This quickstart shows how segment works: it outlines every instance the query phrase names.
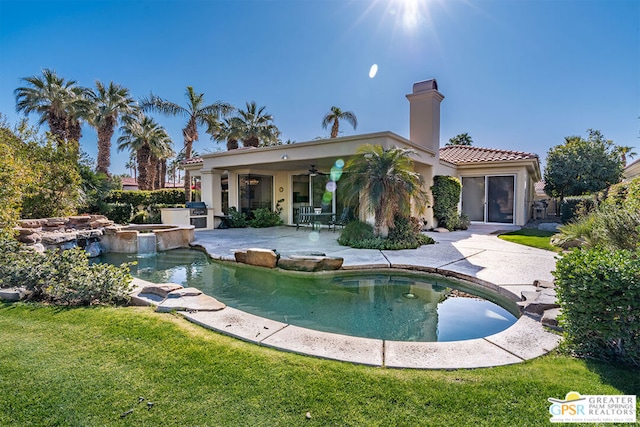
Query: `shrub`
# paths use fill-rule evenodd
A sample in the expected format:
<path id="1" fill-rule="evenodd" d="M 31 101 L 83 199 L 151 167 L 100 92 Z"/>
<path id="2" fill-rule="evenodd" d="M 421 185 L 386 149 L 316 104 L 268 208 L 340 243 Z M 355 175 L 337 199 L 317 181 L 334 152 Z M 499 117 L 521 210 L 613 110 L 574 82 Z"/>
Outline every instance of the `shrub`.
<path id="1" fill-rule="evenodd" d="M 248 226 L 248 222 L 245 213 L 237 211 L 236 207 L 230 207 L 228 213 L 229 218 L 228 218 L 227 222 L 230 228 L 244 228 Z"/>
<path id="2" fill-rule="evenodd" d="M 142 210 L 143 211 L 138 211 L 130 220 L 129 222 L 135 224 L 143 224 L 148 223 L 148 219 L 149 215 L 146 211 Z"/>
<path id="3" fill-rule="evenodd" d="M 640 177 L 636 177 L 635 179 L 619 183 L 612 186 L 606 191 L 606 197 L 603 203 L 607 205 L 612 205 L 621 206 L 634 211 L 640 211 Z"/>
<path id="4" fill-rule="evenodd" d="M 349 246 L 354 248 L 388 250 L 413 249 L 422 245 L 434 243 L 433 239 L 421 233 L 419 219 L 404 217 L 400 215 L 396 215 L 394 219 L 394 226 L 389 230 L 389 234 L 387 238 L 374 237 L 373 228 L 371 225 L 360 221 L 352 221 L 345 226 L 338 240 L 339 245 Z"/>
<path id="5" fill-rule="evenodd" d="M 461 189 L 461 184 L 458 178 L 448 176 L 436 175 L 434 178 L 434 183 L 431 189 L 434 201 L 433 206 L 434 215 L 438 221 L 438 225 L 446 228 L 450 230 L 463 229 L 468 228 L 468 217 L 465 221 L 466 216 L 459 215 L 457 208 L 460 199 Z"/>
<path id="6" fill-rule="evenodd" d="M 280 216 L 282 209 L 281 203 L 285 200 L 280 198 L 277 202 L 275 211 L 272 212 L 269 208 L 259 208 L 251 212 L 253 217 L 249 222 L 249 226 L 256 228 L 262 228 L 276 226 L 281 225 L 283 222 Z"/>
<path id="7" fill-rule="evenodd" d="M 564 224 L 568 223 L 575 218 L 584 216 L 595 209 L 597 205 L 596 195 L 585 195 L 583 196 L 577 196 L 567 197 L 562 201 L 561 208 L 561 220 Z"/>
<path id="8" fill-rule="evenodd" d="M 102 212 L 106 217 L 118 224 L 127 224 L 129 223 L 134 211 L 134 209 L 132 205 L 128 203 L 106 203 L 106 212 Z"/>
<path id="9" fill-rule="evenodd" d="M 633 251 L 623 250 L 609 251 L 601 249 L 589 249 L 587 250 L 575 250 L 559 259 L 554 273 L 558 300 L 562 308 L 561 325 L 564 329 L 565 341 L 563 345 L 568 350 L 580 356 L 620 362 L 640 367 L 640 277 L 640 250 Z"/>
<path id="10" fill-rule="evenodd" d="M 30 300 L 43 301 L 55 304 L 72 305 L 118 304 L 128 301 L 132 278 L 129 274 L 129 264 L 115 266 L 104 264 L 89 264 L 89 260 L 83 249 L 79 248 L 63 251 L 46 251 L 43 255 L 28 249 L 5 233 L 0 236 L 0 287 L 24 286 L 30 293 Z"/>
<path id="11" fill-rule="evenodd" d="M 249 222 L 249 226 L 256 228 L 261 228 L 270 227 L 274 226 L 281 225 L 283 222 L 280 216 L 277 212 L 273 212 L 267 208 L 259 208 L 252 211 L 253 217 Z"/>
<path id="12" fill-rule="evenodd" d="M 351 221 L 345 226 L 340 235 L 337 241 L 340 245 L 347 246 L 351 246 L 356 242 L 362 241 L 375 238 L 374 237 L 373 227 L 369 224 L 361 221 Z"/>

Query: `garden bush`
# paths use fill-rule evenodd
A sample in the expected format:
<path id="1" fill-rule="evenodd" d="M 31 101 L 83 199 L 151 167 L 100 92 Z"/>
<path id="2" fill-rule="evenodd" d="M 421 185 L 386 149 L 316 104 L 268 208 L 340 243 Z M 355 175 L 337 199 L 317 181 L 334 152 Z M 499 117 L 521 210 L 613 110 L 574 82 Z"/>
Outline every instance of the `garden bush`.
<path id="1" fill-rule="evenodd" d="M 597 207 L 597 199 L 595 195 L 586 195 L 582 196 L 573 196 L 564 198 L 562 202 L 560 210 L 561 212 L 561 219 L 562 223 L 566 224 L 575 219 L 586 215 Z"/>
<path id="2" fill-rule="evenodd" d="M 281 218 L 282 207 L 281 204 L 285 199 L 281 199 L 277 201 L 275 211 L 271 211 L 270 209 L 266 208 L 259 208 L 252 211 L 252 219 L 248 221 L 250 226 L 256 228 L 262 228 L 276 226 L 281 225 L 283 222 Z"/>
<path id="3" fill-rule="evenodd" d="M 565 334 L 564 348 L 580 356 L 624 363 L 640 367 L 640 288 L 640 251 L 619 250 L 611 251 L 598 248 L 583 250 L 575 250 L 558 260 L 554 274 L 558 300 L 562 310 L 560 322 Z"/>
<path id="4" fill-rule="evenodd" d="M 267 208 L 259 208 L 252 211 L 253 217 L 252 219 L 248 221 L 249 225 L 254 228 L 263 228 L 281 225 L 283 222 L 278 212 L 273 212 Z"/>
<path id="5" fill-rule="evenodd" d="M 79 248 L 68 250 L 51 250 L 41 254 L 34 251 L 17 242 L 6 232 L 0 235 L 0 287 L 23 286 L 30 292 L 29 299 L 62 305 L 77 306 L 124 303 L 128 301 L 132 278 L 129 273 L 129 263 L 118 266 L 103 264 L 89 264 L 89 260 L 83 249 Z"/>
<path id="6" fill-rule="evenodd" d="M 342 231 L 338 241 L 339 245 L 349 246 L 354 248 L 388 250 L 413 249 L 426 244 L 430 244 L 434 243 L 433 239 L 421 233 L 419 220 L 415 218 L 408 218 L 401 215 L 396 215 L 394 219 L 394 226 L 389 230 L 389 234 L 387 238 L 375 237 L 372 226 L 366 223 L 359 221 L 353 221 L 347 224 Z"/>
<path id="7" fill-rule="evenodd" d="M 469 221 L 467 215 L 459 215 L 457 209 L 460 198 L 461 190 L 461 184 L 459 179 L 450 176 L 436 175 L 434 178 L 434 183 L 431 189 L 433 196 L 433 210 L 435 218 L 438 220 L 438 226 L 446 228 L 450 230 L 467 229 L 469 225 Z"/>
<path id="8" fill-rule="evenodd" d="M 105 205 L 106 211 L 101 213 L 117 224 L 128 224 L 130 221 L 133 214 L 134 210 L 133 206 L 129 203 L 108 203 Z"/>
<path id="9" fill-rule="evenodd" d="M 237 211 L 236 207 L 229 207 L 228 213 L 229 219 L 228 217 L 227 223 L 230 228 L 244 228 L 248 226 L 247 218 L 245 213 Z"/>

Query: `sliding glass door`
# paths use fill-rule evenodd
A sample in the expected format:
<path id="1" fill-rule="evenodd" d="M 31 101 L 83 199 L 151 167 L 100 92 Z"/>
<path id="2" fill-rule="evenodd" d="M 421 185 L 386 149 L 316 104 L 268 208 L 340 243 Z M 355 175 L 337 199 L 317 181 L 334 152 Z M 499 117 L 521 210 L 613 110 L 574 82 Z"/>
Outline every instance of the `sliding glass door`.
<path id="1" fill-rule="evenodd" d="M 467 215 L 471 221 L 477 222 L 500 223 L 514 224 L 515 176 L 511 175 L 500 176 L 462 177 L 462 213 Z"/>

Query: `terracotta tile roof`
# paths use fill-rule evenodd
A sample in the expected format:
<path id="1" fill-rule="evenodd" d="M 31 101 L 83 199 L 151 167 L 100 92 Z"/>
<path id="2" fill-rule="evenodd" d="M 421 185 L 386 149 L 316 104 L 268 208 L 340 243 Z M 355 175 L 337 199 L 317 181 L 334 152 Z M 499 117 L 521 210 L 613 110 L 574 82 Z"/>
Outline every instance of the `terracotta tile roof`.
<path id="1" fill-rule="evenodd" d="M 183 160 L 179 163 L 185 165 L 188 164 L 193 164 L 202 163 L 203 161 L 204 160 L 200 157 L 195 157 L 197 158 L 192 158 L 184 160 Z"/>
<path id="2" fill-rule="evenodd" d="M 506 150 L 483 148 L 471 146 L 449 146 L 440 148 L 440 159 L 456 165 L 467 164 L 490 162 L 511 161 L 534 159 L 538 158 L 537 154 L 523 152 Z"/>
<path id="3" fill-rule="evenodd" d="M 137 186 L 138 184 L 136 179 L 131 177 L 122 177 L 121 180 L 123 186 Z"/>

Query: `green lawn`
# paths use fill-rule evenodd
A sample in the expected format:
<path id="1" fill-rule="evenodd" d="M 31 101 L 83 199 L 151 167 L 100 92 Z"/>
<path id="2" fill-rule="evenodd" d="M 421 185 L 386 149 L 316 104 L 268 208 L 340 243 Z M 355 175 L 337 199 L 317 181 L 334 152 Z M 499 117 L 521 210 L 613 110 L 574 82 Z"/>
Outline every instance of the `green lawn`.
<path id="1" fill-rule="evenodd" d="M 536 229 L 523 228 L 523 229 L 502 234 L 501 233 L 498 237 L 504 240 L 524 245 L 556 252 L 562 251 L 562 249 L 550 244 L 550 239 L 556 232 L 543 231 Z"/>
<path id="2" fill-rule="evenodd" d="M 177 316 L 156 313 L 147 308 L 91 308 L 67 309 L 17 304 L 0 305 L 0 425 L 72 425 L 76 426 L 139 425 L 192 426 L 327 425 L 536 426 L 548 423 L 548 397 L 563 398 L 569 390 L 587 394 L 640 394 L 640 375 L 631 369 L 574 359 L 554 354 L 521 364 L 487 369 L 444 371 L 398 370 L 355 365 L 290 354 L 247 343 L 200 328 Z M 147 410 L 146 401 L 153 402 L 154 406 Z"/>

